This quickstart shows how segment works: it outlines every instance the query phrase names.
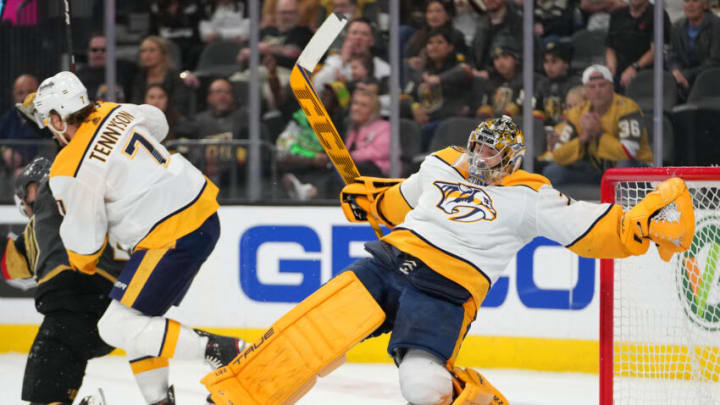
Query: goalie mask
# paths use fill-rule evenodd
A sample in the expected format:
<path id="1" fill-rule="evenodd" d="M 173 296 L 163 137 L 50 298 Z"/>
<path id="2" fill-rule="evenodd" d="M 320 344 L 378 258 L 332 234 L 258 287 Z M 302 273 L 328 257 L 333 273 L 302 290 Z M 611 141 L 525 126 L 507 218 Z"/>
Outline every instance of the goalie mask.
<path id="1" fill-rule="evenodd" d="M 91 104 L 88 98 L 87 90 L 75 74 L 67 71 L 63 71 L 43 81 L 40 85 L 33 101 L 35 110 L 36 121 L 41 128 L 48 126 L 54 134 L 63 140 L 66 145 L 67 141 L 64 135 L 67 129 L 67 125 L 66 121 L 67 117 L 87 106 Z M 50 112 L 56 112 L 60 117 L 63 122 L 63 128 L 61 131 L 50 125 Z"/>
<path id="2" fill-rule="evenodd" d="M 15 180 L 14 195 L 15 202 L 21 213 L 25 215 L 25 211 L 22 205 L 28 205 L 31 209 L 34 202 L 27 202 L 27 194 L 28 186 L 33 183 L 41 183 L 47 181 L 51 165 L 51 161 L 43 157 L 38 157 L 28 164 L 25 167 Z"/>
<path id="3" fill-rule="evenodd" d="M 476 129 L 472 131 L 468 140 L 466 155 L 468 165 L 469 181 L 479 185 L 488 185 L 500 182 L 506 176 L 514 172 L 521 166 L 525 151 L 524 138 L 521 131 L 511 118 L 505 115 L 497 119 L 489 119 L 480 123 Z"/>

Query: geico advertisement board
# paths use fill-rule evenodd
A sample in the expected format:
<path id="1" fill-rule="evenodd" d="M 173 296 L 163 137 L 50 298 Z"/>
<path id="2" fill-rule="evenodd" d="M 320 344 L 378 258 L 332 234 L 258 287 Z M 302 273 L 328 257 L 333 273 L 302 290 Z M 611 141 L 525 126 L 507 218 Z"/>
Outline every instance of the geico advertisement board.
<path id="1" fill-rule="evenodd" d="M 338 207 L 281 207 L 231 206 L 220 208 L 221 236 L 214 251 L 199 273 L 180 307 L 171 310 L 171 316 L 193 325 L 235 328 L 264 328 L 355 260 L 369 255 L 363 250 L 363 243 L 376 237 L 369 226 L 348 223 Z M 490 291 L 470 331 L 470 335 L 543 337 L 597 340 L 598 334 L 597 260 L 580 258 L 551 240 L 537 238 L 522 249 Z M 15 311 L 1 311 L 0 323 L 20 323 L 39 322 L 31 298 L 0 298 L 0 300 L 12 300 Z M 21 223 L 23 219 L 14 207 L 0 207 L 3 223 Z"/>

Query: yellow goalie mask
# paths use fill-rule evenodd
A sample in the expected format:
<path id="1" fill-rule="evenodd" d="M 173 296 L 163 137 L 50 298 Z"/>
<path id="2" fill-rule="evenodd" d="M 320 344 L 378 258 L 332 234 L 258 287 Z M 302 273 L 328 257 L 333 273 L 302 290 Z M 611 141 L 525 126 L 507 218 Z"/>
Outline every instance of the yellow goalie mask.
<path id="1" fill-rule="evenodd" d="M 477 128 L 470 133 L 467 146 L 467 154 L 469 181 L 479 185 L 488 185 L 500 182 L 505 176 L 514 172 L 521 166 L 525 151 L 524 138 L 521 131 L 508 115 L 497 119 L 488 119 L 479 124 Z"/>

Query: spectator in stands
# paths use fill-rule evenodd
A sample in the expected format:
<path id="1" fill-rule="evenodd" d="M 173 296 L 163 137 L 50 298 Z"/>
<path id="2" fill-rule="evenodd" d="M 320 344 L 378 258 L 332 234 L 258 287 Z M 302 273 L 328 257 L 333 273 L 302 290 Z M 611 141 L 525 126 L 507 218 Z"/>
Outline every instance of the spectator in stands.
<path id="1" fill-rule="evenodd" d="M 523 38 L 523 23 L 522 18 L 518 12 L 514 7 L 507 4 L 507 0 L 485 0 L 486 12 L 476 30 L 470 53 L 470 59 L 474 69 L 473 73 L 478 76 L 488 79 L 493 63 L 491 52 L 496 36 L 503 35 L 512 38 L 516 44 L 522 44 Z"/>
<path id="2" fill-rule="evenodd" d="M 375 43 L 375 38 L 371 24 L 367 19 L 360 18 L 349 21 L 346 27 L 347 34 L 340 53 L 331 54 L 327 57 L 321 69 L 313 77 L 313 81 L 316 88 L 321 88 L 326 84 L 336 81 L 348 82 L 352 76 L 352 60 L 372 55 L 372 48 Z M 374 77 L 378 84 L 382 109 L 380 113 L 384 116 L 389 115 L 390 105 L 389 89 L 387 84 L 390 74 L 390 65 L 384 60 L 377 56 L 372 56 Z"/>
<path id="3" fill-rule="evenodd" d="M 249 20 L 246 15 L 247 11 L 245 5 L 245 1 L 233 0 L 213 0 L 206 9 L 205 15 L 207 19 L 200 21 L 199 30 L 200 36 L 204 42 L 209 42 L 218 40 L 225 41 L 233 41 L 246 42 L 249 37 Z"/>
<path id="4" fill-rule="evenodd" d="M 698 75 L 707 68 L 720 65 L 720 18 L 714 15 L 709 9 L 708 0 L 684 0 L 684 17 L 673 26 L 670 65 L 673 76 L 683 93 L 687 94 Z"/>
<path id="5" fill-rule="evenodd" d="M 628 7 L 617 10 L 611 14 L 610 25 L 606 42 L 606 67 L 614 74 L 615 85 L 625 89 L 640 69 L 652 68 L 654 60 L 654 6 L 650 4 L 648 0 L 629 0 Z M 667 12 L 663 11 L 664 17 L 664 43 L 669 43 L 671 26 Z"/>
<path id="6" fill-rule="evenodd" d="M 320 11 L 320 0 L 298 0 L 297 3 L 298 16 L 297 20 L 297 24 L 308 28 L 314 31 L 320 22 L 317 18 Z M 263 28 L 277 25 L 279 15 L 277 11 L 278 5 L 282 0 L 265 0 L 263 5 L 262 14 L 261 28 Z"/>
<path id="7" fill-rule="evenodd" d="M 391 136 L 390 123 L 380 117 L 380 104 L 377 94 L 363 89 L 356 89 L 353 94 L 350 109 L 350 126 L 349 131 L 345 138 L 345 142 L 351 156 L 355 162 L 360 173 L 369 176 L 389 176 L 390 170 L 390 142 Z"/>
<path id="8" fill-rule="evenodd" d="M 571 70 L 571 65 L 572 47 L 568 44 L 557 42 L 550 42 L 546 44 L 542 54 L 544 71 L 548 80 L 544 80 L 536 84 L 540 105 L 543 111 L 544 119 L 546 125 L 557 125 L 562 119 L 562 115 L 565 108 L 564 104 L 568 90 L 581 84 L 580 77 Z"/>
<path id="9" fill-rule="evenodd" d="M 462 32 L 465 38 L 465 43 L 470 45 L 475 35 L 476 29 L 479 24 L 481 19 L 485 12 L 480 6 L 480 2 L 475 0 L 455 0 L 455 8 L 456 12 L 452 22 L 453 26 L 457 29 Z"/>
<path id="10" fill-rule="evenodd" d="M 276 16 L 274 24 L 266 26 L 260 31 L 260 38 L 259 51 L 264 56 L 271 56 L 275 58 L 278 66 L 288 69 L 288 75 L 300 53 L 312 36 L 310 29 L 306 26 L 299 24 L 300 13 L 297 0 L 278 0 L 275 10 Z M 238 62 L 245 64 L 250 56 L 250 49 L 246 48 L 241 51 L 238 57 Z"/>
<path id="11" fill-rule="evenodd" d="M 220 78 L 213 81 L 209 88 L 207 98 L 208 110 L 198 113 L 194 119 L 198 138 L 222 141 L 229 141 L 235 139 L 247 139 L 246 123 L 248 118 L 246 109 L 237 109 L 235 105 L 235 98 L 232 85 L 227 79 Z M 233 148 L 228 145 L 211 145 L 205 151 L 205 174 L 223 184 L 229 184 L 225 177 L 234 164 L 240 167 L 244 167 L 247 156 L 247 148 L 239 145 L 233 154 Z"/>
<path id="12" fill-rule="evenodd" d="M 199 24 L 202 18 L 202 9 L 199 0 L 156 0 L 151 3 L 150 11 L 150 34 L 155 35 L 170 41 L 178 47 L 183 65 L 175 67 L 184 70 L 193 70 L 197 63 L 202 46 L 199 34 Z M 142 97 L 143 92 L 137 96 Z"/>
<path id="13" fill-rule="evenodd" d="M 465 93 L 471 84 L 472 80 L 471 68 L 454 51 L 453 34 L 445 27 L 433 30 L 428 36 L 428 41 L 425 47 L 425 52 L 427 60 L 423 69 L 411 71 L 405 94 L 402 99 L 401 111 L 404 116 L 413 118 L 421 127 L 421 151 L 427 151 L 437 127 L 443 119 L 460 115 L 469 115 L 470 111 L 465 102 L 465 98 L 458 96 Z"/>
<path id="14" fill-rule="evenodd" d="M 534 15 L 534 32 L 538 37 L 543 38 L 545 43 L 553 41 L 557 41 L 564 37 L 568 37 L 575 31 L 575 20 L 578 4 L 578 0 L 535 0 Z"/>
<path id="15" fill-rule="evenodd" d="M 549 147 L 553 152 L 554 163 L 549 164 L 542 172 L 554 185 L 562 185 L 572 183 L 599 183 L 603 172 L 610 167 L 622 167 L 643 166 L 652 162 L 653 156 L 648 143 L 648 137 L 640 109 L 634 101 L 613 91 L 613 77 L 609 70 L 603 65 L 592 65 L 583 72 L 582 79 L 588 101 L 584 104 L 569 110 L 567 120 L 554 127 L 556 136 L 549 140 Z"/>
<path id="16" fill-rule="evenodd" d="M 453 25 L 452 20 L 455 15 L 455 7 L 453 2 L 449 0 L 431 0 L 426 2 L 425 15 L 425 23 L 423 27 L 412 35 L 404 50 L 404 56 L 407 60 L 409 67 L 415 70 L 421 70 L 425 61 L 426 57 L 424 53 L 428 40 L 429 35 L 434 29 L 443 28 L 447 30 L 451 33 L 451 42 L 454 46 L 455 53 L 463 55 L 467 55 L 467 47 L 463 33 L 456 29 Z"/>
<path id="17" fill-rule="evenodd" d="M 562 119 L 567 121 L 568 113 L 569 111 L 586 103 L 585 91 L 583 85 L 579 85 L 572 88 L 567 92 L 564 102 L 565 108 L 562 112 Z M 546 150 L 538 158 L 540 162 L 553 162 L 553 149 L 558 143 L 558 138 L 553 125 L 546 125 L 545 130 Z M 539 170 L 538 165 L 534 169 Z"/>
<path id="18" fill-rule="evenodd" d="M 401 50 L 405 49 L 406 46 L 409 39 L 415 32 L 423 27 L 425 23 L 425 11 L 424 2 L 413 0 L 400 0 L 400 10 L 403 10 L 400 14 L 399 41 Z"/>
<path id="19" fill-rule="evenodd" d="M 322 146 L 310 125 L 305 114 L 302 109 L 298 109 L 276 141 L 278 165 L 279 169 L 285 173 L 282 178 L 282 184 L 292 200 L 307 200 L 315 197 L 326 198 L 336 198 L 335 194 L 331 195 L 325 190 L 327 179 L 337 175 L 331 166 Z M 319 96 L 333 122 L 339 125 L 343 122 L 344 111 L 350 103 L 350 94 L 343 82 L 338 81 L 325 85 L 320 91 Z M 337 131 L 344 132 L 344 128 L 339 126 Z"/>
<path id="20" fill-rule="evenodd" d="M 132 103 L 142 104 L 147 87 L 152 84 L 161 84 L 168 94 L 170 103 L 176 106 L 180 114 L 188 116 L 190 112 L 189 102 L 192 96 L 190 89 L 185 85 L 185 81 L 180 77 L 180 73 L 172 67 L 167 41 L 161 37 L 149 36 L 140 45 L 139 63 L 141 71 L 134 79 L 132 87 Z"/>
<path id="21" fill-rule="evenodd" d="M 346 85 L 350 93 L 354 93 L 355 88 L 361 87 L 374 92 L 378 95 L 379 88 L 377 82 L 374 77 L 374 63 L 372 55 L 366 54 L 368 55 L 359 56 L 352 59 L 350 63 L 351 65 L 351 75 Z"/>
<path id="22" fill-rule="evenodd" d="M 169 128 L 168 133 L 162 143 L 165 144 L 171 141 L 182 138 L 196 138 L 197 129 L 194 123 L 178 113 L 174 106 L 168 102 L 169 98 L 167 91 L 161 85 L 156 83 L 148 86 L 144 99 L 145 104 L 153 105 L 165 113 Z"/>
<path id="23" fill-rule="evenodd" d="M 21 172 L 25 164 L 29 163 L 38 153 L 38 148 L 33 146 L 23 146 L 11 145 L 7 143 L 3 144 L 2 141 L 13 140 L 29 140 L 52 139 L 51 135 L 46 129 L 41 132 L 33 120 L 23 114 L 18 108 L 12 107 L 0 117 L 0 152 L 2 156 L 0 163 L 0 172 L 4 172 L 11 179 Z M 38 87 L 38 80 L 30 74 L 22 74 L 14 81 L 12 93 L 14 103 L 22 103 L 28 95 L 36 91 Z"/>
<path id="24" fill-rule="evenodd" d="M 350 21 L 346 27 L 347 33 L 341 52 L 330 55 L 326 58 L 321 70 L 314 75 L 313 81 L 316 88 L 320 88 L 327 84 L 337 80 L 347 82 L 352 75 L 352 70 L 351 61 L 358 58 L 362 58 L 372 54 L 371 50 L 375 42 L 375 39 L 371 24 L 367 19 L 359 18 Z M 373 61 L 374 65 L 373 69 L 375 78 L 381 83 L 388 80 L 390 73 L 390 67 L 388 63 L 379 57 L 374 56 Z"/>
<path id="25" fill-rule="evenodd" d="M 232 84 L 226 79 L 219 78 L 214 80 L 209 87 L 207 98 L 208 109 L 197 114 L 194 119 L 198 127 L 198 138 L 205 138 L 224 133 L 230 133 L 232 138 L 237 138 L 248 119 L 246 110 L 242 109 L 237 109 L 235 105 L 235 97 Z"/>
<path id="26" fill-rule="evenodd" d="M 627 3 L 622 0 L 580 0 L 580 4 L 579 8 L 583 15 L 584 24 L 585 28 L 591 31 L 609 31 L 610 14 L 619 9 L 627 7 Z"/>
<path id="27" fill-rule="evenodd" d="M 574 108 L 584 104 L 587 100 L 585 93 L 584 86 L 580 85 L 570 89 L 567 93 L 565 100 L 565 110 L 563 113 L 563 117 L 566 118 L 568 111 Z"/>
<path id="28" fill-rule="evenodd" d="M 483 99 L 475 113 L 478 117 L 485 118 L 507 115 L 514 117 L 521 114 L 524 101 L 523 90 L 522 63 L 519 46 L 511 37 L 501 36 L 496 39 L 492 52 L 493 68 L 490 72 L 488 83 L 488 94 L 478 95 Z M 546 78 L 538 74 L 534 74 L 536 96 L 533 100 L 533 110 L 538 90 L 546 87 Z M 539 111 L 531 112 L 541 120 L 543 114 Z"/>
<path id="29" fill-rule="evenodd" d="M 108 100 L 107 93 L 107 85 L 105 84 L 106 48 L 106 39 L 104 34 L 100 33 L 92 33 L 88 45 L 88 64 L 80 68 L 77 73 L 78 78 L 86 85 L 88 91 L 88 95 L 93 101 L 102 100 Z M 123 102 L 132 98 L 130 94 L 134 78 L 138 71 L 137 65 L 129 61 L 118 59 L 116 62 L 116 101 Z"/>

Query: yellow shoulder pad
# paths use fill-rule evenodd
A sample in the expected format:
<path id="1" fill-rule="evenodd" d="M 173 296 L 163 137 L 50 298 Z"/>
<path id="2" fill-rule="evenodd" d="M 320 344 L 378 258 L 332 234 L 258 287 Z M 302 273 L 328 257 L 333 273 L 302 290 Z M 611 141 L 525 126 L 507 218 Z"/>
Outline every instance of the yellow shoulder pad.
<path id="1" fill-rule="evenodd" d="M 465 152 L 464 148 L 453 146 L 451 146 L 444 149 L 434 152 L 433 155 L 439 158 L 448 164 L 453 165 L 461 155 Z"/>
<path id="2" fill-rule="evenodd" d="M 537 192 L 542 186 L 551 184 L 547 178 L 541 175 L 527 172 L 523 170 L 518 170 L 513 173 L 505 177 L 501 183 L 504 186 L 526 186 L 531 188 Z"/>

